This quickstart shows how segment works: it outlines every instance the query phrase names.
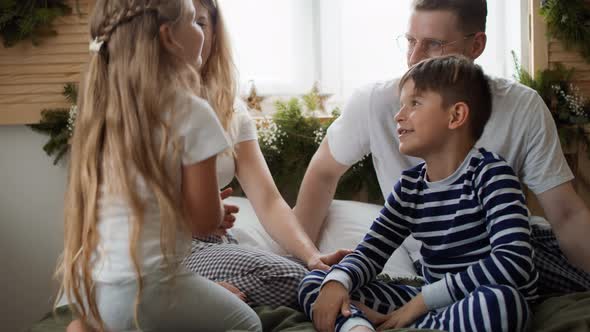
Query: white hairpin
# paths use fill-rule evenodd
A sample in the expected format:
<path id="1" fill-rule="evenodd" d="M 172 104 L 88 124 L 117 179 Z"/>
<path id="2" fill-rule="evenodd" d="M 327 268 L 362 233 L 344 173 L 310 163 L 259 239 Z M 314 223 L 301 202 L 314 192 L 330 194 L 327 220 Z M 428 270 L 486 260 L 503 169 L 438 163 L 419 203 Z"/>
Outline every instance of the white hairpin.
<path id="1" fill-rule="evenodd" d="M 104 43 L 104 41 L 98 41 L 98 38 L 95 38 L 95 39 L 91 41 L 89 47 L 89 51 L 92 53 L 99 53 Z"/>

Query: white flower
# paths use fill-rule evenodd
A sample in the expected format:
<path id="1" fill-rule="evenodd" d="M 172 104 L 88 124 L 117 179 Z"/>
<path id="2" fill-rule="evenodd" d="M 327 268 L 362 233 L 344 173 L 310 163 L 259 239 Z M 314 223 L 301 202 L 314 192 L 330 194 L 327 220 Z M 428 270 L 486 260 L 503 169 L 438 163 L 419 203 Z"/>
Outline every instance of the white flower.
<path id="1" fill-rule="evenodd" d="M 315 130 L 313 134 L 314 136 L 314 142 L 318 145 L 320 145 L 324 138 L 326 134 L 325 128 L 320 127 L 319 128 Z"/>
<path id="2" fill-rule="evenodd" d="M 590 114 L 585 113 L 584 107 L 587 102 L 586 98 L 580 93 L 579 87 L 578 87 L 570 83 L 569 88 L 569 94 L 566 94 L 564 90 L 558 85 L 553 85 L 552 88 L 557 95 L 565 101 L 568 110 L 571 114 L 575 116 L 588 118 L 590 121 Z"/>
<path id="3" fill-rule="evenodd" d="M 71 137 L 73 135 L 77 113 L 77 107 L 78 106 L 74 105 L 70 107 L 69 111 L 67 124 L 67 128 L 69 132 L 69 136 Z"/>
<path id="4" fill-rule="evenodd" d="M 274 121 L 269 117 L 264 117 L 258 121 L 258 136 L 259 142 L 262 148 L 271 150 L 279 153 L 283 143 L 283 139 L 286 135 Z"/>
<path id="5" fill-rule="evenodd" d="M 566 14 L 564 14 L 561 19 L 561 23 L 564 24 L 566 23 L 568 19 L 568 15 Z"/>

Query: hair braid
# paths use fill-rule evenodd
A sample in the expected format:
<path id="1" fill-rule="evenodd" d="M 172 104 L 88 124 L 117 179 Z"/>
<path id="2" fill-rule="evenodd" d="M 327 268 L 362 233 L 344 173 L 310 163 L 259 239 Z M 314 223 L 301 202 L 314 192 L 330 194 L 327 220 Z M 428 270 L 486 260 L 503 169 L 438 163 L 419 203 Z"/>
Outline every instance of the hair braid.
<path id="1" fill-rule="evenodd" d="M 130 21 L 136 17 L 142 15 L 147 12 L 152 11 L 157 12 L 157 8 L 152 7 L 149 2 L 142 4 L 134 4 L 135 1 L 132 1 L 130 5 L 126 7 L 112 13 L 110 18 L 107 17 L 104 21 L 104 26 L 100 30 L 100 35 L 96 36 L 97 40 L 104 42 L 108 42 L 112 34 L 116 29 L 120 25 Z"/>

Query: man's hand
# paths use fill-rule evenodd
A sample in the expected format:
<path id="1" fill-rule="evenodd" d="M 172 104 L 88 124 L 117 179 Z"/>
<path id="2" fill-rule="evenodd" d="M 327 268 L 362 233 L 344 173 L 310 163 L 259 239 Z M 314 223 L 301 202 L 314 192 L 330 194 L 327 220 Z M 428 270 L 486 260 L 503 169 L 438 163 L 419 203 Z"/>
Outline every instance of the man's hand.
<path id="1" fill-rule="evenodd" d="M 400 308 L 387 315 L 382 316 L 381 321 L 373 321 L 372 323 L 378 326 L 377 330 L 380 331 L 395 328 L 403 328 L 408 326 L 415 322 L 420 317 L 428 312 L 428 309 L 425 304 L 422 294 L 420 294 Z"/>
<path id="2" fill-rule="evenodd" d="M 353 250 L 347 249 L 340 249 L 332 253 L 325 255 L 320 255 L 310 258 L 307 263 L 307 267 L 310 271 L 316 269 L 321 270 L 328 271 L 332 265 L 339 263 L 345 256 L 353 252 Z"/>
<path id="3" fill-rule="evenodd" d="M 339 313 L 346 317 L 351 316 L 349 294 L 345 287 L 340 283 L 336 281 L 330 281 L 323 286 L 317 298 L 312 307 L 312 314 L 314 327 L 321 332 L 334 331 L 335 321 Z"/>
<path id="4" fill-rule="evenodd" d="M 227 234 L 227 230 L 232 228 L 235 224 L 236 218 L 234 214 L 239 212 L 239 207 L 235 205 L 227 204 L 224 203 L 223 206 L 224 211 L 224 215 L 223 220 L 218 229 L 214 234 L 219 236 L 223 236 Z M 220 193 L 221 200 L 223 200 L 231 196 L 233 192 L 233 188 L 227 188 Z"/>

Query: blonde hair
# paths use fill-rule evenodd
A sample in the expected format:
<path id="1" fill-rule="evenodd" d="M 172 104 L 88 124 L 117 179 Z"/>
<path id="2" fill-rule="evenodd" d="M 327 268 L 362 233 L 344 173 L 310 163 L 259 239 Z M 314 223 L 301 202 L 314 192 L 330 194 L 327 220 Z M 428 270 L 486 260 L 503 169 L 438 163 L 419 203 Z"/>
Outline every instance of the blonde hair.
<path id="1" fill-rule="evenodd" d="M 166 50 L 160 43 L 160 27 L 164 24 L 174 25 L 191 15 L 192 3 L 188 0 L 97 0 L 90 22 L 91 38 L 104 43 L 98 53 L 91 56 L 78 105 L 78 113 L 71 148 L 71 155 L 65 204 L 65 232 L 64 249 L 56 273 L 62 280 L 58 299 L 65 293 L 70 303 L 81 304 L 71 308 L 86 323 L 93 322 L 101 331 L 106 328 L 97 307 L 91 271 L 95 263 L 97 245 L 99 241 L 97 228 L 98 218 L 97 204 L 101 184 L 108 178 L 108 192 L 118 194 L 130 206 L 130 245 L 129 250 L 137 277 L 138 290 L 135 302 L 135 323 L 138 327 L 137 309 L 143 286 L 137 248 L 140 237 L 145 209 L 145 201 L 137 191 L 137 179 L 141 178 L 157 201 L 161 218 L 161 246 L 166 267 L 170 272 L 175 270 L 176 231 L 186 227 L 177 178 L 169 170 L 170 146 L 175 160 L 179 158 L 179 149 L 171 128 L 163 115 L 172 108 L 173 99 L 180 89 L 197 93 L 199 84 L 196 72 L 186 63 Z"/>
<path id="2" fill-rule="evenodd" d="M 200 71 L 202 82 L 202 88 L 203 96 L 209 103 L 216 113 L 223 127 L 228 133 L 232 134 L 230 129 L 234 108 L 235 99 L 237 94 L 236 69 L 233 61 L 229 35 L 226 29 L 223 16 L 216 0 L 194 0 L 200 2 L 203 7 L 207 10 L 211 19 L 211 24 L 213 28 L 213 38 L 209 57 L 203 65 Z"/>

